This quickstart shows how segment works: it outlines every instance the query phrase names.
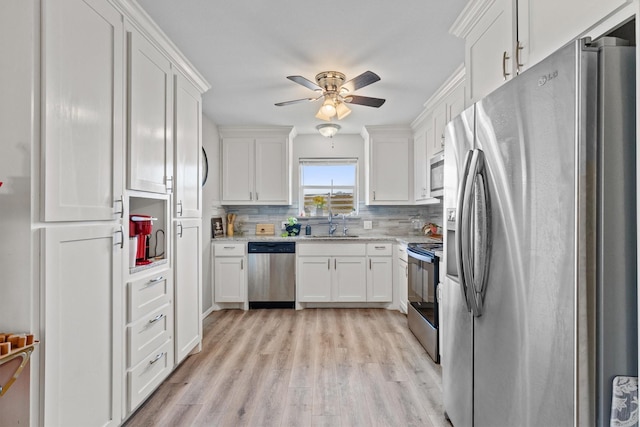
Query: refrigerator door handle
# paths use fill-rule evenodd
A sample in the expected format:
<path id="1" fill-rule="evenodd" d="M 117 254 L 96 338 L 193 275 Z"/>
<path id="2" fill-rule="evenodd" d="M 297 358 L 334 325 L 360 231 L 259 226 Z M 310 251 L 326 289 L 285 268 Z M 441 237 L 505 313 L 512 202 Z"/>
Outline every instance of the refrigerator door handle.
<path id="1" fill-rule="evenodd" d="M 472 197 L 474 209 L 472 222 L 473 221 L 475 227 L 473 241 L 473 264 L 471 268 L 472 272 L 472 290 L 470 294 L 471 311 L 475 317 L 481 316 L 484 311 L 483 305 L 486 288 L 486 280 L 488 276 L 489 260 L 490 256 L 491 216 L 490 204 L 488 194 L 488 184 L 485 166 L 484 154 L 482 150 L 476 149 L 476 162 L 473 163 L 471 173 L 473 177 L 473 195 Z"/>
<path id="2" fill-rule="evenodd" d="M 469 174 L 473 151 L 468 151 L 465 156 L 464 163 L 464 168 L 458 191 L 457 208 L 457 213 L 458 217 L 456 221 L 455 232 L 455 239 L 456 261 L 458 272 L 458 279 L 465 303 L 468 311 L 470 312 L 471 308 L 469 300 L 467 282 L 467 272 L 468 264 L 465 263 L 465 259 L 468 254 L 468 250 L 466 246 L 469 234 L 468 227 L 468 204 L 465 197 L 467 191 Z"/>

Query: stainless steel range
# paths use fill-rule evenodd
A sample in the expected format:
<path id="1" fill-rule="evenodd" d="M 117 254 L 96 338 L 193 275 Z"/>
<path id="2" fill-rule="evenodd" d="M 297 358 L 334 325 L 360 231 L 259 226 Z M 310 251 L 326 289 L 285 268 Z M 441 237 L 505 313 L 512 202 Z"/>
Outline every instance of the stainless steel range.
<path id="1" fill-rule="evenodd" d="M 439 277 L 439 258 L 434 251 L 442 251 L 443 244 L 438 243 L 414 243 L 407 246 L 409 272 L 408 298 L 409 302 L 408 309 L 408 326 L 433 360 L 439 364 L 439 326 L 438 315 L 439 311 L 436 291 Z"/>

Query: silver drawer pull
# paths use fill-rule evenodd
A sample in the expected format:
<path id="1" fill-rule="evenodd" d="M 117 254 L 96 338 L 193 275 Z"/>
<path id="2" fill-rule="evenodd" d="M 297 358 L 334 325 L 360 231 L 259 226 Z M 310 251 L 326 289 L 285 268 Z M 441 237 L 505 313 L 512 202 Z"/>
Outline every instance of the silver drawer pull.
<path id="1" fill-rule="evenodd" d="M 374 248 L 378 250 L 379 249 L 386 249 L 386 247 L 384 246 L 375 246 Z"/>
<path id="2" fill-rule="evenodd" d="M 150 279 L 148 283 L 150 284 L 159 282 L 165 279 L 163 278 L 165 277 L 161 276 L 156 277 L 158 278 Z"/>
<path id="3" fill-rule="evenodd" d="M 224 249 L 235 249 L 235 247 L 233 246 L 225 246 Z"/>
<path id="4" fill-rule="evenodd" d="M 149 319 L 149 324 L 152 324 L 160 320 L 166 316 L 163 314 L 159 314 L 154 318 L 150 320 Z"/>
<path id="5" fill-rule="evenodd" d="M 155 363 L 161 359 L 164 355 L 166 353 L 161 353 L 157 355 L 156 356 L 153 360 L 149 361 L 150 366 L 151 365 Z"/>

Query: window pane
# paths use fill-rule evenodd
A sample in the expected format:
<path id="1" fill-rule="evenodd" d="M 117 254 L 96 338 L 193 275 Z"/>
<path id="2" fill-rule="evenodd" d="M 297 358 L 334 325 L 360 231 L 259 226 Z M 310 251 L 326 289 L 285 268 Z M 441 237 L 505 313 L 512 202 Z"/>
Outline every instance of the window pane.
<path id="1" fill-rule="evenodd" d="M 342 186 L 355 186 L 356 168 L 355 164 L 331 165 L 311 165 L 307 164 L 302 166 L 302 185 L 307 186 L 330 186 L 333 179 L 333 185 Z"/>

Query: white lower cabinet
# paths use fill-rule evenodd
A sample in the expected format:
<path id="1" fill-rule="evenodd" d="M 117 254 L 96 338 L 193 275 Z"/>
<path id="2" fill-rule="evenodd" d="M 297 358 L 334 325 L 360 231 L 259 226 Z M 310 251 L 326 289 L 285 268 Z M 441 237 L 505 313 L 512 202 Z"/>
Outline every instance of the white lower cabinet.
<path id="1" fill-rule="evenodd" d="M 367 246 L 367 261 L 368 265 L 367 274 L 367 285 L 366 300 L 372 302 L 392 302 L 393 298 L 393 264 L 392 253 L 393 245 L 390 243 L 369 243 Z"/>
<path id="2" fill-rule="evenodd" d="M 176 364 L 180 363 L 193 349 L 201 343 L 202 331 L 202 324 L 200 315 L 201 287 L 202 280 L 201 255 L 201 219 L 196 219 L 176 221 L 175 248 L 175 324 Z"/>
<path id="3" fill-rule="evenodd" d="M 121 237 L 116 223 L 107 224 L 48 227 L 43 231 L 43 261 L 44 281 L 42 289 L 42 335 L 40 352 L 43 363 L 43 417 L 45 425 L 68 426 L 118 426 L 121 420 L 122 364 L 122 311 L 121 262 L 122 258 Z"/>
<path id="4" fill-rule="evenodd" d="M 407 314 L 408 296 L 408 256 L 406 250 L 406 245 L 398 244 L 396 247 L 396 283 L 399 310 L 403 313 Z"/>
<path id="5" fill-rule="evenodd" d="M 173 370 L 174 362 L 174 291 L 171 269 L 157 269 L 127 283 L 127 371 L 127 412 L 131 412 L 150 395 Z"/>
<path id="6" fill-rule="evenodd" d="M 349 243 L 312 243 L 310 244 L 297 244 L 297 302 L 393 302 L 393 282 L 392 245 L 388 243 L 375 244 Z"/>
<path id="7" fill-rule="evenodd" d="M 242 243 L 222 243 L 213 245 L 214 269 L 214 301 L 217 303 L 244 303 L 246 300 L 247 275 L 246 264 L 246 244 Z"/>

